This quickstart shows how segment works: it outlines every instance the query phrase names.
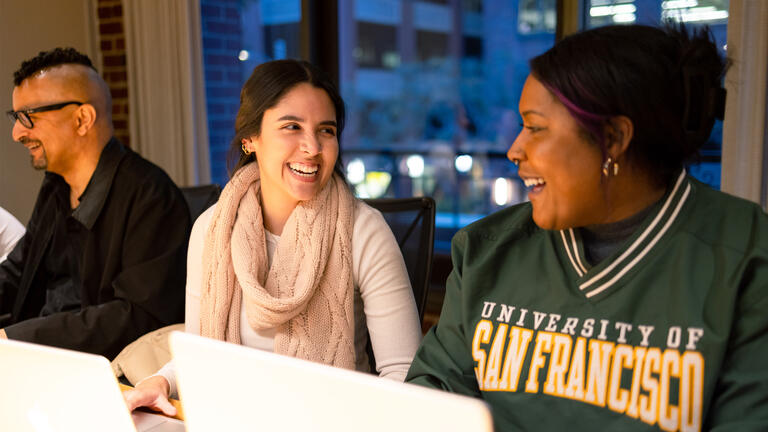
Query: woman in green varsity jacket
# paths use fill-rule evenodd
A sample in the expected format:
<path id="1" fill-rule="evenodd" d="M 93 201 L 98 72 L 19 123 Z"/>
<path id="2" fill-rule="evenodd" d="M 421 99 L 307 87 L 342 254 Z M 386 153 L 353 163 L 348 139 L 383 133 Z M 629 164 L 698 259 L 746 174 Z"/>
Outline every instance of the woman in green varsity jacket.
<path id="1" fill-rule="evenodd" d="M 528 189 L 529 202 L 500 211 L 459 231 L 452 241 L 453 271 L 448 279 L 445 301 L 439 323 L 425 337 L 406 380 L 418 384 L 482 398 L 490 405 L 497 430 L 619 430 L 623 431 L 768 430 L 768 216 L 756 205 L 714 190 L 690 177 L 683 166 L 708 138 L 715 116 L 722 115 L 724 92 L 719 86 L 726 66 L 707 30 L 691 34 L 682 27 L 657 28 L 636 25 L 598 28 L 568 37 L 531 62 L 531 72 L 523 88 L 519 107 L 524 127 L 507 153 Z"/>

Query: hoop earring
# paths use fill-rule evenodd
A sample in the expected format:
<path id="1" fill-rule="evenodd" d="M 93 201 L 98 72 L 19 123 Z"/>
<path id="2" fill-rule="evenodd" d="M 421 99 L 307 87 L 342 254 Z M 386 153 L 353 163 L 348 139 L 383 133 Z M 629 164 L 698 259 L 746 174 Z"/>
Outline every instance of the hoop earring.
<path id="1" fill-rule="evenodd" d="M 602 172 L 605 177 L 609 177 L 612 171 L 612 176 L 617 176 L 620 168 L 618 162 L 614 162 L 611 157 L 608 157 L 602 166 Z"/>
<path id="2" fill-rule="evenodd" d="M 250 155 L 252 153 L 251 150 L 246 147 L 245 143 L 244 141 L 241 145 L 241 148 L 243 152 L 246 156 Z"/>

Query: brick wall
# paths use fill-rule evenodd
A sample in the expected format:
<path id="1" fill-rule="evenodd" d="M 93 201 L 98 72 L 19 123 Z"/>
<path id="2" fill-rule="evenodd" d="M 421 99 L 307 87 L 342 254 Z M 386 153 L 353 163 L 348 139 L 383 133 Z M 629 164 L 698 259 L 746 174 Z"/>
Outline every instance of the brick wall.
<path id="1" fill-rule="evenodd" d="M 239 105 L 239 94 L 242 83 L 242 66 L 237 57 L 241 47 L 242 31 L 240 21 L 241 0 L 201 0 L 201 17 L 203 44 L 203 52 L 208 120 L 210 154 L 212 182 L 222 185 L 229 179 L 226 170 L 226 156 L 231 141 L 234 135 L 234 121 Z"/>
<path id="2" fill-rule="evenodd" d="M 126 146 L 130 146 L 130 141 L 128 119 L 129 108 L 127 74 L 125 40 L 123 18 L 122 0 L 99 0 L 97 9 L 101 53 L 103 58 L 102 75 L 111 90 L 113 105 L 113 120 L 115 131 L 115 136 L 123 142 Z"/>
<path id="3" fill-rule="evenodd" d="M 237 57 L 241 47 L 240 0 L 200 0 L 208 121 L 212 181 L 223 185 L 228 179 L 226 168 L 226 157 L 230 142 L 234 134 L 234 121 L 239 105 L 239 92 L 243 81 L 241 64 Z M 102 75 L 110 88 L 113 100 L 113 119 L 115 130 L 115 136 L 125 144 L 130 145 L 128 117 L 129 109 L 125 42 L 122 0 L 98 0 L 98 20 L 101 52 L 103 57 Z"/>

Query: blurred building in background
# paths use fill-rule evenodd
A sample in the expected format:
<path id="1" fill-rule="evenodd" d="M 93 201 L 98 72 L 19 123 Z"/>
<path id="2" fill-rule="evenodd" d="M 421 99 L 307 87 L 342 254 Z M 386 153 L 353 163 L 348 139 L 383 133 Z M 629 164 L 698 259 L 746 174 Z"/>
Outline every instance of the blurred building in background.
<path id="1" fill-rule="evenodd" d="M 555 0 L 339 0 L 333 3 L 337 16 L 327 22 L 313 20 L 314 31 L 338 34 L 338 43 L 325 48 L 324 54 L 338 60 L 338 79 L 348 108 L 347 127 L 342 138 L 342 156 L 348 179 L 359 197 L 397 197 L 429 195 L 437 201 L 436 253 L 447 253 L 451 238 L 457 229 L 483 216 L 526 199 L 526 191 L 505 155 L 520 129 L 519 96 L 528 71 L 528 60 L 554 45 L 558 17 Z M 227 180 L 225 158 L 233 133 L 234 118 L 239 101 L 239 89 L 256 64 L 273 59 L 302 57 L 309 42 L 301 36 L 308 26 L 306 13 L 332 3 L 295 0 L 243 0 L 226 2 L 201 0 L 212 172 L 213 180 L 223 185 Z M 664 20 L 684 21 L 690 25 L 709 25 L 724 51 L 729 0 L 582 0 L 578 19 L 582 28 L 625 23 L 658 24 Z M 718 122 L 699 162 L 691 166 L 691 172 L 717 189 L 720 185 L 720 146 L 722 125 Z"/>

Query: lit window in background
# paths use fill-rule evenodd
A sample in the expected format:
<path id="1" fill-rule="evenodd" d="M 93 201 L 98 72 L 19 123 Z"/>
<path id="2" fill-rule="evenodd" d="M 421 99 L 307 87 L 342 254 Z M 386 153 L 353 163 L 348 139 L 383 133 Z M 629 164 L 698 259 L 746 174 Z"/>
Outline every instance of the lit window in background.
<path id="1" fill-rule="evenodd" d="M 555 32 L 556 22 L 556 0 L 521 0 L 519 3 L 518 30 L 520 34 L 532 34 L 544 32 L 551 33 Z"/>
<path id="2" fill-rule="evenodd" d="M 339 2 L 339 40 L 340 82 L 343 96 L 349 108 L 348 125 L 344 133 L 342 148 L 348 174 L 354 174 L 353 187 L 359 197 L 391 197 L 432 196 L 436 202 L 436 252 L 448 253 L 451 237 L 459 228 L 501 208 L 518 203 L 524 198 L 524 187 L 517 177 L 516 168 L 506 157 L 506 152 L 519 131 L 518 99 L 528 72 L 528 60 L 553 45 L 556 17 L 555 0 L 464 0 L 459 1 L 350 0 Z"/>
<path id="3" fill-rule="evenodd" d="M 407 157 L 406 162 L 407 169 L 408 175 L 412 178 L 417 178 L 421 177 L 424 173 L 424 158 L 420 155 L 412 155 Z"/>
<path id="4" fill-rule="evenodd" d="M 448 253 L 451 236 L 461 227 L 488 214 L 525 200 L 525 189 L 505 154 L 519 131 L 518 99 L 528 72 L 528 60 L 553 46 L 556 21 L 555 0 L 339 0 L 339 83 L 349 111 L 340 154 L 350 181 L 359 197 L 387 197 L 432 196 L 437 203 L 436 252 Z M 213 181 L 223 184 L 228 181 L 224 161 L 233 133 L 233 124 L 239 102 L 239 88 L 257 64 L 277 58 L 301 58 L 300 30 L 302 0 L 244 0 L 233 2 L 201 0 L 208 122 Z M 582 16 L 586 28 L 624 22 L 657 25 L 665 18 L 710 26 L 720 47 L 725 47 L 728 0 L 583 0 Z M 688 167 L 693 175 L 718 189 L 720 184 L 720 146 L 722 123 L 716 122 L 710 141 L 703 147 L 701 163 Z"/>
<path id="5" fill-rule="evenodd" d="M 729 4 L 728 0 L 720 1 L 676 0 L 662 1 L 662 19 L 671 19 L 676 21 L 689 22 L 716 22 L 728 19 L 728 8 Z"/>
<path id="6" fill-rule="evenodd" d="M 470 171 L 472 167 L 473 163 L 472 156 L 465 154 L 456 157 L 455 162 L 455 166 L 456 170 L 462 173 L 466 173 Z"/>
<path id="7" fill-rule="evenodd" d="M 637 7 L 634 0 L 592 0 L 589 9 L 589 27 L 597 27 L 614 24 L 629 24 L 637 22 Z"/>
<path id="8" fill-rule="evenodd" d="M 589 22 L 587 27 L 592 28 L 611 24 L 632 23 L 636 22 L 653 25 L 666 20 L 690 23 L 720 24 L 725 25 L 728 17 L 729 0 L 648 0 L 644 1 L 630 0 L 591 0 L 588 7 Z"/>
<path id="9" fill-rule="evenodd" d="M 386 191 L 391 181 L 391 174 L 383 171 L 368 171 L 365 176 L 365 182 L 356 189 L 360 198 L 381 198 Z"/>
<path id="10" fill-rule="evenodd" d="M 505 206 L 511 203 L 521 201 L 520 192 L 520 188 L 515 187 L 515 185 L 510 179 L 504 178 L 498 178 L 494 181 L 493 194 L 494 202 L 499 206 Z"/>
<path id="11" fill-rule="evenodd" d="M 347 165 L 347 169 L 346 173 L 347 179 L 351 184 L 356 185 L 364 181 L 365 179 L 365 164 L 361 159 L 357 158 L 350 161 Z"/>
<path id="12" fill-rule="evenodd" d="M 637 9 L 632 0 L 625 4 L 617 4 L 601 6 L 592 6 L 590 9 L 590 17 L 609 17 L 613 23 L 633 23 L 636 21 L 636 17 L 635 13 Z"/>
<path id="13" fill-rule="evenodd" d="M 382 197 L 388 188 L 391 181 L 391 173 L 383 171 L 367 171 L 364 161 L 359 158 L 355 158 L 347 163 L 346 172 L 346 177 L 348 182 L 353 185 L 356 196 L 360 198 L 378 198 Z"/>
<path id="14" fill-rule="evenodd" d="M 592 0 L 589 6 L 589 27 L 598 27 L 610 24 L 634 23 L 639 20 L 647 24 L 654 24 L 664 20 L 670 20 L 691 23 L 724 23 L 728 18 L 729 0 L 684 0 L 648 1 L 638 2 L 634 0 Z M 648 17 L 652 16 L 649 23 Z"/>

